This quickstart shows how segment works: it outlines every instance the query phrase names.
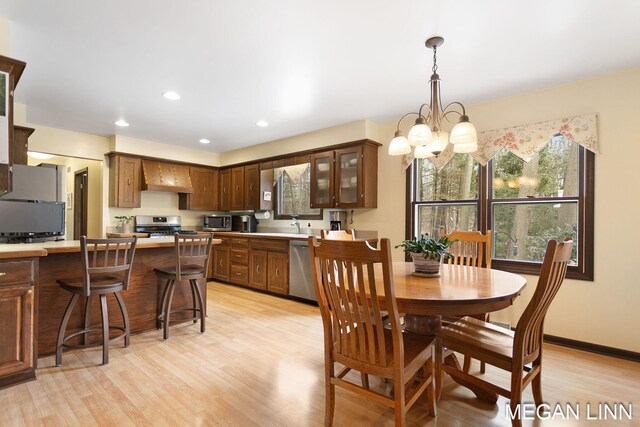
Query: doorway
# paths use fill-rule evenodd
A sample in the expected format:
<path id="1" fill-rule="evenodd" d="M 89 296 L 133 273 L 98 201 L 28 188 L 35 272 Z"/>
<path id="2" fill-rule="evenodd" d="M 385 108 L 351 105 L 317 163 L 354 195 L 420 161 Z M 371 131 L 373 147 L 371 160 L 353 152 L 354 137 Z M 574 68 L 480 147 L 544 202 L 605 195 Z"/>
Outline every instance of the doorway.
<path id="1" fill-rule="evenodd" d="M 88 226 L 88 168 L 76 171 L 74 177 L 74 211 L 73 215 L 74 219 L 74 228 L 73 239 L 78 241 L 82 235 L 87 236 Z"/>

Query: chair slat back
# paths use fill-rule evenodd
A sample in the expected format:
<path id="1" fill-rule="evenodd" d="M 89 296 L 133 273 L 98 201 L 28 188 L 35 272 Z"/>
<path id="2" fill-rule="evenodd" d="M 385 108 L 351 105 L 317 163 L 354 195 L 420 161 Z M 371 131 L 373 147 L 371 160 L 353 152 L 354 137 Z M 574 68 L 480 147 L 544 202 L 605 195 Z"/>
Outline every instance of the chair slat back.
<path id="1" fill-rule="evenodd" d="M 478 231 L 454 231 L 447 237 L 451 240 L 458 240 L 451 246 L 450 253 L 454 256 L 449 259 L 449 264 L 470 266 L 491 268 L 491 231 L 489 230 L 485 236 Z"/>
<path id="2" fill-rule="evenodd" d="M 85 236 L 81 236 L 80 240 L 81 248 L 81 255 L 83 271 L 83 291 L 84 295 L 89 296 L 91 279 L 92 275 L 107 275 L 113 273 L 119 273 L 123 275 L 123 289 L 128 290 L 131 269 L 138 237 L 128 238 L 96 239 L 89 239 Z"/>
<path id="3" fill-rule="evenodd" d="M 321 239 L 340 240 L 346 241 L 355 240 L 355 230 L 351 229 L 347 230 L 326 230 L 322 229 L 321 232 Z"/>
<path id="4" fill-rule="evenodd" d="M 187 265 L 202 265 L 205 270 L 209 264 L 212 244 L 212 234 L 205 234 L 193 235 L 189 234 L 180 234 L 176 233 L 174 236 L 175 241 L 176 267 L 176 280 L 180 281 L 183 267 Z"/>
<path id="5" fill-rule="evenodd" d="M 387 368 L 392 363 L 387 357 L 386 347 L 393 346 L 396 361 L 403 361 L 403 352 L 400 323 L 394 291 L 390 243 L 388 239 L 380 239 L 380 250 L 373 248 L 365 241 L 351 241 L 325 240 L 317 241 L 316 237 L 309 237 L 310 254 L 315 291 L 322 315 L 325 338 L 325 351 L 335 352 L 351 360 Z M 384 283 L 384 299 L 391 325 L 392 343 L 387 342 L 384 333 L 383 321 L 376 284 L 381 279 Z M 374 264 L 382 264 L 382 277 L 376 277 Z M 364 296 L 368 294 L 370 298 Z"/>
<path id="6" fill-rule="evenodd" d="M 542 343 L 544 318 L 551 303 L 558 291 L 565 277 L 574 241 L 568 236 L 563 242 L 557 243 L 554 239 L 548 242 L 538 283 L 533 296 L 519 320 L 517 325 L 514 344 L 514 357 L 519 356 L 523 358 L 538 352 Z"/>

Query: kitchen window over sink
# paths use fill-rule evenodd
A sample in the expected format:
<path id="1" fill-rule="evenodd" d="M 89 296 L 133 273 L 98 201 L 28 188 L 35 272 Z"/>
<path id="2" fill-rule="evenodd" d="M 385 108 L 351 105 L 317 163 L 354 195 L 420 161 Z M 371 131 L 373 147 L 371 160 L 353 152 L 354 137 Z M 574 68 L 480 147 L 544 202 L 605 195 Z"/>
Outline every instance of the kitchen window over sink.
<path id="1" fill-rule="evenodd" d="M 415 159 L 407 171 L 411 178 L 408 182 L 409 205 L 407 211 L 407 238 L 426 233 L 437 236 L 456 230 L 478 230 L 483 233 L 492 230 L 492 268 L 527 274 L 538 274 L 548 240 L 572 236 L 575 242 L 567 277 L 593 281 L 593 204 L 594 154 L 578 144 L 562 136 L 556 136 L 527 162 L 506 149 L 498 152 L 486 166 L 482 166 L 469 154 L 455 154 L 447 164 L 439 169 L 429 159 Z"/>
<path id="2" fill-rule="evenodd" d="M 274 180 L 276 181 L 275 194 L 276 198 L 275 211 L 275 219 L 289 219 L 294 216 L 300 219 L 322 219 L 322 209 L 310 207 L 310 194 L 311 190 L 310 167 L 310 163 L 304 163 L 274 169 Z"/>

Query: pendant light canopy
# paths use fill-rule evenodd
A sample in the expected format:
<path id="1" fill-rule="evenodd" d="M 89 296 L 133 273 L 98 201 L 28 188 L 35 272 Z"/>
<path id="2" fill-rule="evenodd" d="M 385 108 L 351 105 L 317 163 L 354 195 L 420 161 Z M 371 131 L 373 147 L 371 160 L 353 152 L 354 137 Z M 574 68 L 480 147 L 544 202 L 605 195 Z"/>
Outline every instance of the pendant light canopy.
<path id="1" fill-rule="evenodd" d="M 420 107 L 418 112 L 407 113 L 399 120 L 395 134 L 389 146 L 389 155 L 405 155 L 411 152 L 412 146 L 415 147 L 414 154 L 415 158 L 426 158 L 439 155 L 450 143 L 454 145 L 454 153 L 469 153 L 477 151 L 477 132 L 474 125 L 470 122 L 463 105 L 458 102 L 452 102 L 443 108 L 441 103 L 440 86 L 440 79 L 437 73 L 437 48 L 442 45 L 445 40 L 441 37 L 433 37 L 426 40 L 425 45 L 433 50 L 433 60 L 432 75 L 430 79 L 430 87 L 431 93 L 430 104 L 425 103 Z M 408 138 L 404 136 L 400 128 L 400 124 L 405 118 L 413 115 L 417 115 L 414 125 L 409 131 Z M 450 114 L 456 114 L 460 117 L 458 123 L 452 128 L 451 133 L 443 130 L 442 125 L 445 119 L 453 124 L 449 119 Z M 429 111 L 422 112 L 425 106 Z"/>

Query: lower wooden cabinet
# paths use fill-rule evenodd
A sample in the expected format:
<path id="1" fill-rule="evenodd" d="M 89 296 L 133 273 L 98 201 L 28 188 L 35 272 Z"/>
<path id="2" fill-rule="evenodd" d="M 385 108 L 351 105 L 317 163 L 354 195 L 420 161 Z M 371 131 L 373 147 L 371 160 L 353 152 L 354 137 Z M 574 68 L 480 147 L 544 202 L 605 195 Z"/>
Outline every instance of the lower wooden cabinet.
<path id="1" fill-rule="evenodd" d="M 215 245 L 213 247 L 213 257 L 212 266 L 213 272 L 212 277 L 217 280 L 228 281 L 229 279 L 229 254 L 228 239 L 223 238 L 221 244 Z"/>
<path id="2" fill-rule="evenodd" d="M 36 358 L 35 341 L 35 298 L 38 262 L 38 258 L 25 258 L 21 259 L 10 259 L 0 261 L 0 383 L 0 388 L 29 380 L 35 379 Z"/>
<path id="3" fill-rule="evenodd" d="M 268 275 L 267 290 L 271 292 L 288 295 L 289 281 L 289 275 L 288 254 L 279 252 L 268 252 Z"/>
<path id="4" fill-rule="evenodd" d="M 265 290 L 267 289 L 267 256 L 268 252 L 264 250 L 251 250 L 249 270 L 249 281 L 248 285 L 254 288 Z"/>

